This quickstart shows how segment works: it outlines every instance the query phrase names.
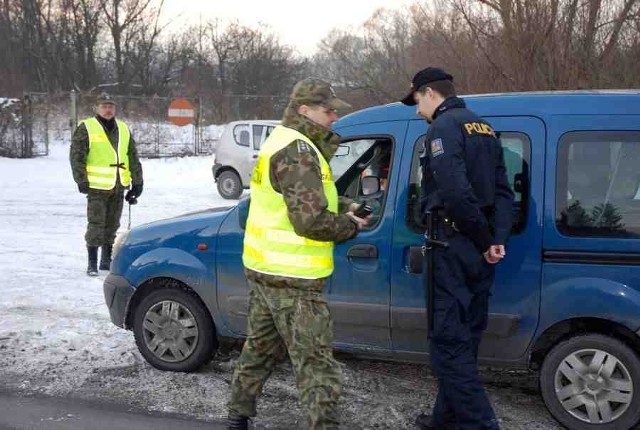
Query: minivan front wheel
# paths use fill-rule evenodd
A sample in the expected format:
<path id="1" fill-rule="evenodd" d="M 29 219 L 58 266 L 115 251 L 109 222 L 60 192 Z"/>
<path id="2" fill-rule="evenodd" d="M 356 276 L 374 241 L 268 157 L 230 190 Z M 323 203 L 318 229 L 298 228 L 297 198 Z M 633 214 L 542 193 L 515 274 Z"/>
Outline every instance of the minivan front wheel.
<path id="1" fill-rule="evenodd" d="M 229 170 L 221 172 L 217 179 L 217 188 L 219 193 L 223 198 L 230 199 L 238 199 L 242 192 L 242 183 L 240 178 L 236 172 Z"/>
<path id="2" fill-rule="evenodd" d="M 135 310 L 133 329 L 136 343 L 140 352 L 151 365 L 161 370 L 184 372 L 188 372 L 196 370 L 206 363 L 212 357 L 217 345 L 215 329 L 210 314 L 199 298 L 189 291 L 174 287 L 155 290 L 142 300 Z"/>
<path id="3" fill-rule="evenodd" d="M 640 421 L 640 359 L 632 349 L 617 339 L 597 334 L 574 336 L 557 344 L 544 359 L 540 375 L 540 387 L 543 399 L 550 412 L 558 421 L 571 430 L 583 430 L 596 428 L 601 430 L 626 429 L 631 428 Z"/>

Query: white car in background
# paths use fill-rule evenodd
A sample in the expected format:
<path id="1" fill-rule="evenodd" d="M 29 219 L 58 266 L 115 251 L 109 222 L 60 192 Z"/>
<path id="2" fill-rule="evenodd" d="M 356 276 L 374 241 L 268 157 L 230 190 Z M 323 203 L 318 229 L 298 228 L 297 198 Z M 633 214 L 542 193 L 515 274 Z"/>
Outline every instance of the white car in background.
<path id="1" fill-rule="evenodd" d="M 242 193 L 243 189 L 248 189 L 252 173 L 261 145 L 275 127 L 280 124 L 280 120 L 249 120 L 245 121 L 234 121 L 227 124 L 216 146 L 215 162 L 212 168 L 213 177 L 217 184 L 219 195 L 227 199 L 238 199 Z"/>

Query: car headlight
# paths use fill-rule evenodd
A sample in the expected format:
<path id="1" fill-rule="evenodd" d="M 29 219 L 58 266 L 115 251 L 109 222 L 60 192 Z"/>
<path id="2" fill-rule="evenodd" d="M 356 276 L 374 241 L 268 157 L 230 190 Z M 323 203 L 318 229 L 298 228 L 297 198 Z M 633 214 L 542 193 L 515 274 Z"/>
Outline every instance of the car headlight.
<path id="1" fill-rule="evenodd" d="M 115 240 L 112 250 L 112 259 L 116 259 L 115 258 L 119 252 L 126 240 L 129 234 L 130 230 L 119 231 L 118 233 Z"/>

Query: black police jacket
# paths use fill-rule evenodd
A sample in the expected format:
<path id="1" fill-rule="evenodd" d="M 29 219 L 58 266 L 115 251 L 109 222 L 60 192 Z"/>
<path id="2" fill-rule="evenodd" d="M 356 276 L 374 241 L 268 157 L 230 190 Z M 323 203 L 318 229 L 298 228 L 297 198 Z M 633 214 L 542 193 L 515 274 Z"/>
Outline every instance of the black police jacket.
<path id="1" fill-rule="evenodd" d="M 457 97 L 449 97 L 437 108 L 427 134 L 421 160 L 423 172 L 422 179 L 422 193 L 425 210 L 443 209 L 455 224 L 458 230 L 472 239 L 478 249 L 483 252 L 493 245 L 506 243 L 511 230 L 514 195 L 508 183 L 502 147 L 490 125 L 473 112 L 467 109 L 464 101 Z"/>

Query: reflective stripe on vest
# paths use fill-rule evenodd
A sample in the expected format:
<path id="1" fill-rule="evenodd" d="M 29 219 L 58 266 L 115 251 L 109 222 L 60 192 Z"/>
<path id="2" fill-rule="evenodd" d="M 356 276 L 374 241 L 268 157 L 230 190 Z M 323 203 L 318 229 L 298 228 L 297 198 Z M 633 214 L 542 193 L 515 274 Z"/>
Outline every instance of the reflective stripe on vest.
<path id="1" fill-rule="evenodd" d="M 310 279 L 316 279 L 330 276 L 333 271 L 333 241 L 317 241 L 297 235 L 289 219 L 286 204 L 281 194 L 274 190 L 270 181 L 270 172 L 271 156 L 296 140 L 301 140 L 307 143 L 319 158 L 324 192 L 328 202 L 328 210 L 337 214 L 338 206 L 338 196 L 329 164 L 310 139 L 293 129 L 278 125 L 272 132 L 262 146 L 253 172 L 250 187 L 251 200 L 244 239 L 243 260 L 245 267 L 258 272 L 274 275 Z"/>
<path id="2" fill-rule="evenodd" d="M 119 175 L 120 183 L 124 186 L 130 185 L 131 181 L 128 154 L 130 135 L 129 130 L 125 123 L 116 120 L 118 135 L 117 153 L 114 149 L 103 127 L 96 118 L 88 118 L 81 122 L 85 124 L 89 138 L 89 152 L 87 156 L 86 165 L 87 174 L 90 188 L 105 190 L 109 190 L 114 188 Z M 118 168 L 117 163 L 122 163 L 124 168 Z"/>

